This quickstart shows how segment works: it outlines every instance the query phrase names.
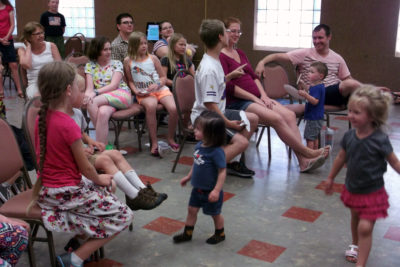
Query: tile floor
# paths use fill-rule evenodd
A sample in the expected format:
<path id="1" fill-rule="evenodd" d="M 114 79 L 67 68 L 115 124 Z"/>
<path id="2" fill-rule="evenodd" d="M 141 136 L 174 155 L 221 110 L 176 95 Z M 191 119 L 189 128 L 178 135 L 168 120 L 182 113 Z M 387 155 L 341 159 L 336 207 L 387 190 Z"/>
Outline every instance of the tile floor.
<path id="1" fill-rule="evenodd" d="M 127 129 L 121 133 L 121 147 L 128 151 L 126 158 L 141 176 L 143 180 L 153 182 L 155 190 L 169 194 L 169 199 L 154 211 L 136 211 L 132 232 L 126 230 L 104 247 L 107 259 L 84 266 L 284 266 L 354 266 L 346 261 L 343 254 L 351 239 L 349 225 L 349 211 L 342 205 L 339 196 L 345 172 L 341 171 L 336 180 L 335 192 L 334 196 L 326 196 L 321 189 L 321 182 L 326 178 L 339 147 L 338 143 L 347 127 L 347 123 L 342 117 L 331 121 L 336 130 L 332 155 L 322 167 L 311 174 L 300 174 L 296 159 L 288 160 L 286 148 L 274 133 L 272 140 L 272 159 L 268 162 L 266 137 L 257 150 L 255 146 L 256 135 L 252 139 L 246 155 L 247 165 L 257 172 L 253 179 L 244 179 L 228 176 L 224 187 L 225 191 L 223 213 L 225 219 L 226 241 L 214 246 L 206 244 L 205 240 L 214 232 L 212 218 L 199 213 L 192 242 L 176 245 L 172 243 L 172 236 L 182 230 L 186 215 L 187 204 L 190 192 L 190 186 L 183 188 L 179 186 L 179 180 L 189 171 L 193 144 L 186 144 L 182 157 L 174 174 L 170 172 L 175 154 L 168 154 L 163 160 L 151 157 L 148 149 L 138 153 L 135 132 Z M 389 167 L 385 176 L 386 188 L 390 196 L 389 218 L 377 222 L 374 233 L 373 247 L 370 256 L 368 266 L 400 266 L 400 176 Z M 9 122 L 20 127 L 23 101 L 15 97 L 15 92 L 6 91 L 6 103 Z M 400 156 L 400 106 L 395 106 L 390 121 L 391 131 L 390 135 L 395 152 Z M 49 266 L 47 247 L 41 244 L 35 244 L 38 266 Z M 63 253 L 63 247 L 72 235 L 55 233 L 56 253 Z M 28 258 L 26 252 L 17 266 L 28 266 Z M 35 173 L 31 172 L 31 178 L 35 180 Z M 147 142 L 147 135 L 143 139 L 143 144 Z M 165 129 L 160 128 L 160 133 L 165 133 Z M 114 140 L 112 131 L 109 140 Z M 122 193 L 118 190 L 117 194 L 122 197 Z"/>

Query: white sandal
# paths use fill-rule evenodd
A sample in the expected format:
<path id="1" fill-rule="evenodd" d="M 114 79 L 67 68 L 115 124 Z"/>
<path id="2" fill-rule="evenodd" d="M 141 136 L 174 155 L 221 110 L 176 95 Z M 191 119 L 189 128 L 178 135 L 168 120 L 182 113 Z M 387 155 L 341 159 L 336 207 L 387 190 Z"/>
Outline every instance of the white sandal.
<path id="1" fill-rule="evenodd" d="M 349 244 L 348 250 L 345 251 L 345 254 L 346 260 L 352 263 L 357 263 L 358 253 L 358 246 L 356 245 L 351 244 L 350 246 Z"/>

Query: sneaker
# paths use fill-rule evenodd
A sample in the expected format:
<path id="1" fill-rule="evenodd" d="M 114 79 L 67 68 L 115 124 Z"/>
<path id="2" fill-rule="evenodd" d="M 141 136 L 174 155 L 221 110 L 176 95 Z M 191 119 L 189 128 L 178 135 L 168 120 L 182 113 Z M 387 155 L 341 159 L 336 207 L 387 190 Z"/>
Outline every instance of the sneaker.
<path id="1" fill-rule="evenodd" d="M 142 190 L 139 190 L 137 198 L 131 199 L 127 197 L 126 202 L 126 203 L 131 210 L 140 210 L 138 209 L 146 210 L 150 210 L 155 208 L 161 204 L 165 199 L 161 194 L 157 196 L 152 196 L 148 194 L 145 193 L 144 189 L 140 189 Z"/>
<path id="2" fill-rule="evenodd" d="M 253 175 L 251 176 L 255 175 L 255 172 L 252 170 L 248 168 L 247 167 L 244 163 L 240 162 L 240 164 L 241 164 L 243 169 L 245 173 L 249 173 Z"/>
<path id="3" fill-rule="evenodd" d="M 150 183 L 149 181 L 146 186 L 146 188 L 141 189 L 147 194 L 152 196 L 157 197 L 160 195 L 163 199 L 163 201 L 167 199 L 168 197 L 168 195 L 164 193 L 159 193 L 155 191 Z"/>
<path id="4" fill-rule="evenodd" d="M 214 235 L 207 239 L 206 242 L 208 244 L 217 244 L 225 240 L 225 236 L 224 234 L 222 235 L 218 235 L 214 234 Z"/>
<path id="5" fill-rule="evenodd" d="M 61 255 L 60 255 L 56 257 L 56 266 L 59 267 L 83 267 L 83 264 L 79 265 L 74 265 L 71 261 L 71 253 L 66 253 Z"/>
<path id="6" fill-rule="evenodd" d="M 253 175 L 253 173 L 248 170 L 246 166 L 246 168 L 244 168 L 245 166 L 244 164 L 237 162 L 227 163 L 227 173 L 230 175 L 238 176 L 244 178 L 251 178 Z"/>
<path id="7" fill-rule="evenodd" d="M 186 233 L 182 233 L 178 235 L 175 235 L 173 238 L 174 243 L 179 243 L 191 241 L 192 237 L 192 235 L 187 235 Z"/>

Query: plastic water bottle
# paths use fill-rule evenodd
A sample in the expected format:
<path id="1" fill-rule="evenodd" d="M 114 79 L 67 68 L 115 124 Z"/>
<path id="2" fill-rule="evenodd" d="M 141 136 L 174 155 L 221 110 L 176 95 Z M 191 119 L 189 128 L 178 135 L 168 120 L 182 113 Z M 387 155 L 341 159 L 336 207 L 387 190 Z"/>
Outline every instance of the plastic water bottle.
<path id="1" fill-rule="evenodd" d="M 325 146 L 327 145 L 331 145 L 329 146 L 333 147 L 333 140 L 334 134 L 334 130 L 328 127 L 326 130 L 325 139 Z"/>
<path id="2" fill-rule="evenodd" d="M 326 130 L 326 128 L 324 125 L 321 129 L 320 134 L 320 147 L 325 147 Z"/>

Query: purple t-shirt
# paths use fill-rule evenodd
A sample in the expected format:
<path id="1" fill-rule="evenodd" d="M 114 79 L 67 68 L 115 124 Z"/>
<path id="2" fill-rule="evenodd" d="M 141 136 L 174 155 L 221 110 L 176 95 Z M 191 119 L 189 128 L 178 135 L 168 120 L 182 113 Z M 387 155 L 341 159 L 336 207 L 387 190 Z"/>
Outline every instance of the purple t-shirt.
<path id="1" fill-rule="evenodd" d="M 260 98 L 260 92 L 258 87 L 254 80 L 259 78 L 254 72 L 248 59 L 242 50 L 236 49 L 238 53 L 240 58 L 240 62 L 238 62 L 234 59 L 228 56 L 221 52 L 219 58 L 225 74 L 226 75 L 242 65 L 248 63 L 243 69 L 245 74 L 238 78 L 233 79 L 226 84 L 226 89 L 227 105 L 241 100 L 241 99 L 234 97 L 234 89 L 235 85 L 248 92 Z"/>

